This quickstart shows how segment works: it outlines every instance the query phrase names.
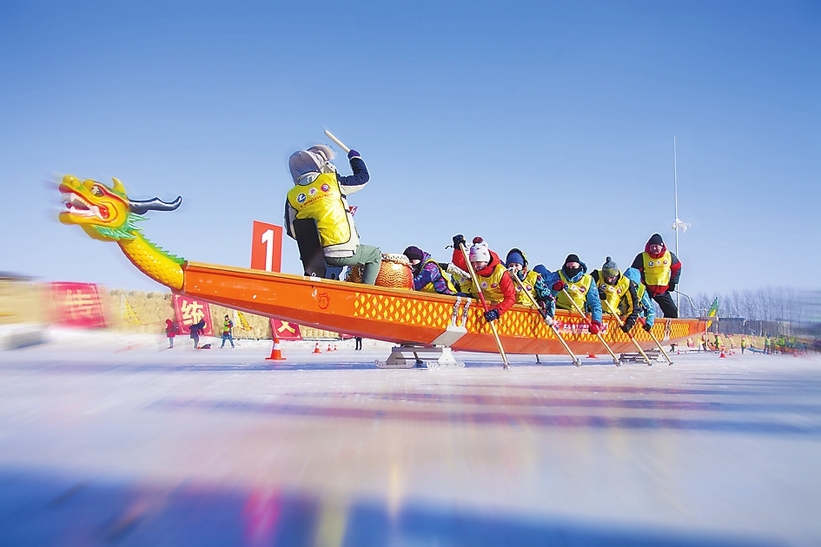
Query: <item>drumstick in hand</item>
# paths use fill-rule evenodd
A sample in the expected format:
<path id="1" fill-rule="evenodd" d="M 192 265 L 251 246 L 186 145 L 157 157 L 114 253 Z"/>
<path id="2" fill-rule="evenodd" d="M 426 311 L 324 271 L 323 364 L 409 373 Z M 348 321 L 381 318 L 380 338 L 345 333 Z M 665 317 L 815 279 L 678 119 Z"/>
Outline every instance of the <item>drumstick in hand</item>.
<path id="1" fill-rule="evenodd" d="M 335 136 L 328 130 L 327 129 L 323 131 L 326 135 L 328 137 L 333 141 L 346 153 L 350 152 L 350 148 L 348 147 L 343 143 Z"/>

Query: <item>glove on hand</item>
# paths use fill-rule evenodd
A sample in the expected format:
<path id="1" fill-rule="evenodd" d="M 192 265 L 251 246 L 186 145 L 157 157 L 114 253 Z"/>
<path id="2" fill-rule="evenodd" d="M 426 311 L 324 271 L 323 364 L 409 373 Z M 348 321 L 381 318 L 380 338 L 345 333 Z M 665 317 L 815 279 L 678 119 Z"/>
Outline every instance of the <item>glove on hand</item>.
<path id="1" fill-rule="evenodd" d="M 460 234 L 453 236 L 452 241 L 455 248 L 461 248 L 461 246 L 466 246 L 466 241 L 464 235 Z"/>
<path id="2" fill-rule="evenodd" d="M 597 334 L 599 333 L 602 326 L 600 322 L 593 320 L 589 325 L 589 332 L 592 334 Z"/>
<path id="3" fill-rule="evenodd" d="M 554 321 L 552 317 L 550 315 L 546 314 L 544 316 L 544 321 L 547 326 L 551 326 L 552 325 Z"/>
<path id="4" fill-rule="evenodd" d="M 668 292 L 674 292 L 676 288 L 677 285 L 674 283 L 672 283 L 668 285 Z"/>
<path id="5" fill-rule="evenodd" d="M 350 149 L 347 155 L 348 159 L 351 159 L 355 157 L 360 157 L 361 159 L 361 156 L 359 152 L 353 149 Z"/>
<path id="6" fill-rule="evenodd" d="M 484 313 L 484 317 L 488 322 L 492 322 L 498 319 L 499 319 L 500 315 L 497 309 L 493 309 L 489 310 Z"/>
<path id="7" fill-rule="evenodd" d="M 648 332 L 650 332 L 652 328 L 652 325 L 645 322 L 643 325 L 643 329 Z"/>
<path id="8" fill-rule="evenodd" d="M 562 279 L 558 280 L 552 285 L 552 289 L 557 292 L 561 292 L 567 286 L 565 282 Z"/>
<path id="9" fill-rule="evenodd" d="M 624 324 L 622 328 L 623 332 L 628 333 L 631 331 L 634 326 L 636 321 L 635 317 L 629 316 L 624 322 Z"/>
<path id="10" fill-rule="evenodd" d="M 607 299 L 607 292 L 602 289 L 600 289 L 598 293 L 599 295 L 600 300 L 604 301 L 605 300 Z"/>

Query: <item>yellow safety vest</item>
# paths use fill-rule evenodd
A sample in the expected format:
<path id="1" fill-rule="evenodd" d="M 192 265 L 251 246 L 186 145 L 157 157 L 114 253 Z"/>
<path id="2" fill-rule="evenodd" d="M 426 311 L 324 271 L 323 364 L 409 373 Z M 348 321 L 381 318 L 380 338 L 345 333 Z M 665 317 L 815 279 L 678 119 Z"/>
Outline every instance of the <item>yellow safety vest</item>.
<path id="1" fill-rule="evenodd" d="M 501 279 L 506 275 L 510 274 L 502 264 L 497 264 L 490 276 L 484 277 L 477 273 L 476 276 L 480 286 L 480 289 L 486 301 L 490 304 L 501 303 L 504 299 L 504 295 L 500 288 Z M 474 287 L 472 279 L 468 281 L 467 285 L 462 287 L 462 291 L 470 294 L 478 298 L 478 290 Z"/>
<path id="2" fill-rule="evenodd" d="M 572 300 L 583 311 L 585 308 L 587 294 L 593 284 L 593 280 L 591 274 L 584 274 L 577 282 L 571 282 L 567 279 L 562 270 L 559 270 L 559 276 L 567 285 L 565 290 L 558 293 L 556 303 L 557 307 L 569 310 L 576 310 L 567 297 L 568 293 Z"/>
<path id="3" fill-rule="evenodd" d="M 335 173 L 323 173 L 307 185 L 296 185 L 287 193 L 287 201 L 296 212 L 296 219 L 312 218 L 316 220 L 320 241 L 327 256 L 347 256 L 353 254 L 359 244 L 359 240 L 353 220 L 348 210 L 347 203 L 337 180 Z"/>
<path id="4" fill-rule="evenodd" d="M 514 281 L 516 292 L 516 303 L 530 307 L 534 307 L 533 301 L 536 301 L 535 286 L 536 282 L 540 274 L 530 269 L 527 273 L 521 283 L 533 299 L 529 298 L 520 285 Z"/>
<path id="5" fill-rule="evenodd" d="M 672 257 L 670 251 L 665 251 L 660 258 L 653 258 L 646 252 L 642 253 L 643 258 L 644 276 L 645 284 L 649 286 L 664 286 L 668 285 L 671 278 L 671 273 Z"/>
<path id="6" fill-rule="evenodd" d="M 600 281 L 597 288 L 606 295 L 605 301 L 602 302 L 602 311 L 609 314 L 611 309 L 618 312 L 622 301 L 628 294 L 630 281 L 626 276 L 620 275 L 619 279 L 615 285 L 610 285 L 603 280 L 603 274 L 599 271 Z"/>

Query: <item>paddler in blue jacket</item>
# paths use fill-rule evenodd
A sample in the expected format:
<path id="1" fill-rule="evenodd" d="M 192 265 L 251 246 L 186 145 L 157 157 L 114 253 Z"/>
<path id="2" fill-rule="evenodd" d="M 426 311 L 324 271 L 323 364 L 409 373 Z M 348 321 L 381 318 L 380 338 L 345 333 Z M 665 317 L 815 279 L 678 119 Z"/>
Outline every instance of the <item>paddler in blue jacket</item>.
<path id="1" fill-rule="evenodd" d="M 541 265 L 533 268 L 542 274 L 556 299 L 556 304 L 558 308 L 575 311 L 575 308 L 568 298 L 568 294 L 580 309 L 592 315 L 589 326 L 589 333 L 598 334 L 602 326 L 602 309 L 598 291 L 591 275 L 587 273 L 587 265 L 575 254 L 569 254 L 560 269 L 555 272 L 549 272 Z"/>
<path id="2" fill-rule="evenodd" d="M 636 269 L 631 267 L 626 270 L 623 275 L 635 284 L 636 284 L 637 302 L 640 309 L 639 316 L 644 318 L 644 322 L 643 326 L 644 330 L 649 332 L 652 328 L 655 318 L 655 307 L 645 287 L 641 282 L 640 272 Z M 628 309 L 620 311 L 629 315 L 632 311 Z"/>
<path id="3" fill-rule="evenodd" d="M 285 209 L 285 223 L 287 235 L 296 239 L 293 223 L 295 219 L 315 218 L 326 263 L 333 266 L 363 266 L 362 281 L 366 284 L 374 284 L 381 266 L 382 254 L 379 248 L 361 244 L 346 198 L 350 194 L 362 189 L 369 180 L 369 172 L 359 153 L 351 148 L 348 157 L 353 174 L 348 176 L 339 175 L 332 161 L 334 154 L 330 147 L 319 144 L 293 153 L 289 159 L 289 169 L 295 185 L 287 194 Z"/>

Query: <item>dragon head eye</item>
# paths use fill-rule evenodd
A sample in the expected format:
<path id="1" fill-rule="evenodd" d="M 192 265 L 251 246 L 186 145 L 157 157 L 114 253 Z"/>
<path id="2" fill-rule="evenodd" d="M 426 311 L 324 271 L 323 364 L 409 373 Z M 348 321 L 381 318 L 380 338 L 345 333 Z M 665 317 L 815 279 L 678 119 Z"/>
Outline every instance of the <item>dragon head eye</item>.
<path id="1" fill-rule="evenodd" d="M 103 189 L 98 185 L 94 185 L 90 190 L 91 194 L 97 197 L 101 197 L 105 194 L 104 193 Z"/>

